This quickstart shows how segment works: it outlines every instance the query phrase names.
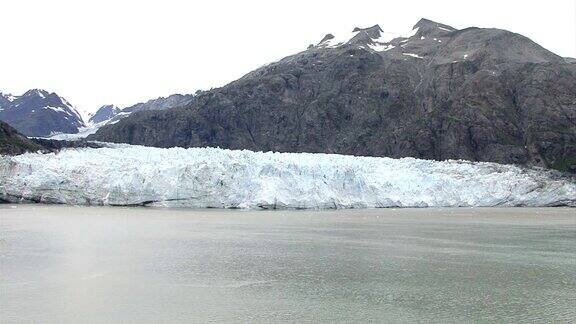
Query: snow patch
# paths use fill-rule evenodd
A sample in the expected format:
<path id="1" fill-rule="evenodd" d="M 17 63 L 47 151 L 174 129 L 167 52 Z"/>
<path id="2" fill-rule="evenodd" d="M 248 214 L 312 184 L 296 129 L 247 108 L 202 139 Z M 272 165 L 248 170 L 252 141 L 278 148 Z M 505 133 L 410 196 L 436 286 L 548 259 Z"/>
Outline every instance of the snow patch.
<path id="1" fill-rule="evenodd" d="M 70 114 L 70 113 L 66 111 L 62 108 L 60 107 L 46 106 L 41 109 L 44 109 L 52 110 L 54 111 L 68 114 L 69 116 Z"/>
<path id="2" fill-rule="evenodd" d="M 373 38 L 372 41 L 376 43 L 388 43 L 394 39 L 399 38 L 409 38 L 410 36 L 407 37 L 403 36 L 403 34 L 391 32 L 380 32 L 380 37 L 376 38 Z"/>
<path id="3" fill-rule="evenodd" d="M 72 112 L 71 116 L 74 115 L 77 119 L 82 121 L 83 119 L 81 115 L 75 107 L 70 104 L 67 100 L 61 97 L 59 97 L 60 100 L 64 107 L 68 108 L 70 112 Z"/>
<path id="4" fill-rule="evenodd" d="M 410 56 L 416 58 L 418 58 L 423 59 L 424 57 L 417 55 L 419 54 L 411 53 L 403 53 L 403 55 Z"/>
<path id="5" fill-rule="evenodd" d="M 383 44 L 378 43 L 376 44 L 368 44 L 369 47 L 373 50 L 377 52 L 384 52 L 392 49 L 396 47 L 393 45 L 387 44 L 389 45 Z"/>
<path id="6" fill-rule="evenodd" d="M 408 34 L 409 35 L 405 37 L 408 38 L 415 36 L 418 33 L 419 29 L 419 27 L 417 28 L 412 29 L 412 31 Z"/>
<path id="7" fill-rule="evenodd" d="M 66 149 L 56 154 L 25 154 L 17 156 L 0 156 L 0 198 L 11 202 L 32 201 L 81 205 L 138 205 L 233 208 L 355 208 L 378 207 L 446 207 L 469 206 L 525 206 L 576 205 L 576 184 L 573 179 L 560 177 L 555 173 L 539 169 L 524 169 L 516 166 L 458 161 L 432 161 L 409 158 L 398 159 L 318 154 L 269 153 L 226 150 L 213 148 L 165 149 L 124 145 L 98 149 Z"/>
<path id="8" fill-rule="evenodd" d="M 65 108 L 62 107 L 46 106 L 41 108 L 41 109 L 45 109 L 54 111 L 58 113 L 63 113 L 67 115 L 68 116 L 64 116 L 65 119 L 69 119 L 69 117 L 74 117 L 80 124 L 78 125 L 84 125 L 84 124 L 81 117 L 77 111 L 72 107 L 72 108 L 65 107 Z"/>
<path id="9" fill-rule="evenodd" d="M 372 46 L 370 46 L 373 50 L 378 51 L 385 51 L 393 48 L 394 47 L 386 49 L 386 47 L 391 40 L 398 38 L 405 38 L 407 39 L 402 41 L 404 42 L 408 41 L 408 38 L 412 37 L 418 33 L 419 28 L 415 28 L 408 32 L 393 32 L 381 31 L 379 38 L 371 38 Z M 345 32 L 333 34 L 334 38 L 321 42 L 318 46 L 320 47 L 335 48 L 343 45 L 349 42 L 353 37 L 357 35 L 360 31 L 354 32 Z"/>
<path id="10" fill-rule="evenodd" d="M 344 32 L 335 34 L 333 34 L 334 37 L 330 39 L 324 41 L 319 44 L 320 47 L 336 48 L 337 47 L 345 44 L 351 40 L 358 32 L 358 31 L 354 32 L 347 32 L 349 33 Z"/>

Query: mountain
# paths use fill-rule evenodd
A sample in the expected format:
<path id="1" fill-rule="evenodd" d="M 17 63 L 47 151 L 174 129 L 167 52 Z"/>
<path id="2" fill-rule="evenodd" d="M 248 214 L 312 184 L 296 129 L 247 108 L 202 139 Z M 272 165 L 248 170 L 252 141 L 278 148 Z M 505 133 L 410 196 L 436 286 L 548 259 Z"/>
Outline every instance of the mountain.
<path id="1" fill-rule="evenodd" d="M 194 96 L 193 94 L 181 95 L 183 94 L 174 94 L 167 97 L 160 97 L 156 99 L 153 99 L 143 103 L 139 103 L 123 109 L 110 119 L 110 123 L 114 123 L 122 119 L 127 117 L 131 114 L 135 112 L 145 111 L 160 110 L 164 110 L 187 105 L 193 100 Z"/>
<path id="2" fill-rule="evenodd" d="M 4 110 L 7 107 L 12 104 L 16 97 L 13 96 L 8 94 L 4 94 L 0 92 L 0 111 Z"/>
<path id="3" fill-rule="evenodd" d="M 38 89 L 32 89 L 20 96 L 14 96 L 0 93 L 0 120 L 7 122 L 21 133 L 28 136 L 49 136 L 55 133 L 78 133 L 78 130 L 85 125 L 79 113 L 68 101 L 54 93 L 50 93 L 44 90 Z"/>
<path id="4" fill-rule="evenodd" d="M 192 94 L 188 95 L 175 94 L 167 97 L 167 98 L 162 97 L 121 109 L 114 105 L 105 105 L 98 109 L 95 113 L 90 115 L 88 125 L 80 129 L 79 132 L 72 134 L 68 134 L 64 133 L 51 136 L 50 139 L 56 140 L 75 141 L 82 140 L 98 131 L 103 126 L 113 124 L 135 112 L 142 111 L 157 110 L 168 109 L 185 105 L 190 103 L 194 97 Z"/>
<path id="5" fill-rule="evenodd" d="M 97 110 L 97 112 L 90 116 L 89 121 L 90 124 L 95 124 L 103 122 L 109 120 L 121 112 L 121 109 L 114 105 L 105 105 L 103 106 Z"/>
<path id="6" fill-rule="evenodd" d="M 0 121 L 0 155 L 14 155 L 21 154 L 26 152 L 42 150 L 43 148 L 42 146 L 29 139 L 25 136 L 17 132 L 17 130 L 12 127 L 4 122 Z"/>
<path id="7" fill-rule="evenodd" d="M 437 160 L 458 159 L 529 165 L 576 171 L 576 65 L 545 49 L 522 35 L 499 29 L 473 27 L 460 30 L 422 18 L 414 27 L 411 34 L 403 37 L 390 36 L 377 25 L 369 28 L 355 28 L 349 36 L 327 35 L 320 42 L 304 51 L 258 69 L 223 87 L 200 94 L 188 106 L 169 110 L 137 112 L 113 125 L 105 126 L 89 138 L 97 140 L 165 147 L 191 147 L 218 146 L 223 148 L 291 152 L 318 152 L 391 157 L 412 157 Z"/>
<path id="8" fill-rule="evenodd" d="M 128 117 L 132 113 L 141 111 L 162 110 L 188 105 L 195 96 L 191 94 L 184 95 L 180 94 L 174 94 L 167 97 L 160 97 L 156 99 L 153 99 L 143 103 L 138 103 L 134 105 L 121 109 L 113 105 L 106 105 L 101 107 L 89 120 L 91 124 L 95 124 L 105 122 L 105 121 L 112 124 L 124 118 Z"/>

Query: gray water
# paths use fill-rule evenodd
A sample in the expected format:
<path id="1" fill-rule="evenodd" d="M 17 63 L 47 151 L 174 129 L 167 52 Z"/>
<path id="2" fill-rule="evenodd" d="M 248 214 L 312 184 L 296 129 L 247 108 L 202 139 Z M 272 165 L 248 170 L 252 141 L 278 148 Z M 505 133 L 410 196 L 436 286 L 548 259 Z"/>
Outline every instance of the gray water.
<path id="1" fill-rule="evenodd" d="M 576 322 L 576 211 L 572 209 L 426 209 L 334 211 L 283 211 L 279 212 L 42 206 L 38 205 L 0 205 L 0 322 L 70 323 L 191 322 L 554 322 Z"/>

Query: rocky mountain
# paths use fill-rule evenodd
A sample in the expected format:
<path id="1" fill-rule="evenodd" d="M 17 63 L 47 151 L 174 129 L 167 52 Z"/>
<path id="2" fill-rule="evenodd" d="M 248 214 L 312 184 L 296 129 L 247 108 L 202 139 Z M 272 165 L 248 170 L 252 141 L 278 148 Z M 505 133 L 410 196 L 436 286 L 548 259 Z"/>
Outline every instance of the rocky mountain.
<path id="1" fill-rule="evenodd" d="M 576 65 L 540 46 L 524 36 L 504 30 L 472 27 L 460 30 L 422 18 L 414 27 L 410 35 L 395 37 L 383 31 L 378 25 L 368 28 L 356 28 L 348 36 L 327 35 L 317 44 L 304 51 L 258 69 L 223 87 L 200 94 L 188 106 L 169 110 L 137 112 L 117 123 L 101 128 L 91 139 L 164 147 L 180 146 L 185 147 L 219 146 L 223 148 L 291 152 L 319 152 L 374 156 L 411 157 L 440 160 L 459 159 L 540 166 L 576 172 Z"/>
<path id="2" fill-rule="evenodd" d="M 98 109 L 95 113 L 90 115 L 88 125 L 85 127 L 81 128 L 79 132 L 72 134 L 68 134 L 64 133 L 56 135 L 50 137 L 50 139 L 56 140 L 75 141 L 82 140 L 98 131 L 98 129 L 104 126 L 113 124 L 131 115 L 132 113 L 140 111 L 159 110 L 168 109 L 181 106 L 184 106 L 190 103 L 194 97 L 192 94 L 188 95 L 175 94 L 167 97 L 166 98 L 162 97 L 121 109 L 114 105 L 105 105 Z"/>
<path id="3" fill-rule="evenodd" d="M 185 105 L 191 102 L 195 95 L 189 94 L 185 95 L 179 94 L 174 94 L 167 97 L 166 98 L 162 97 L 155 99 L 150 100 L 144 103 L 139 103 L 129 107 L 123 109 L 122 112 L 129 113 L 141 111 L 158 110 L 164 110 L 176 107 Z"/>
<path id="4" fill-rule="evenodd" d="M 105 105 L 100 108 L 94 114 L 90 116 L 89 121 L 89 123 L 94 124 L 100 123 L 111 119 L 121 112 L 121 109 L 114 105 Z"/>
<path id="5" fill-rule="evenodd" d="M 15 97 L 11 95 L 7 94 L 4 94 L 0 92 L 0 111 L 4 110 L 7 107 L 12 104 L 12 101 L 14 101 Z"/>
<path id="6" fill-rule="evenodd" d="M 179 94 L 174 94 L 167 97 L 160 97 L 156 99 L 153 99 L 143 103 L 139 103 L 122 109 L 110 105 L 101 107 L 94 116 L 99 115 L 103 117 L 106 116 L 111 116 L 108 118 L 96 118 L 100 121 L 93 120 L 94 123 L 99 123 L 107 120 L 111 124 L 115 123 L 118 121 L 127 117 L 134 112 L 157 110 L 163 110 L 188 105 L 193 99 L 195 95 L 189 94 L 185 95 Z M 92 121 L 94 117 L 90 119 Z"/>
<path id="7" fill-rule="evenodd" d="M 0 155 L 14 155 L 21 154 L 27 152 L 42 150 L 44 148 L 37 143 L 29 139 L 25 136 L 17 132 L 17 130 L 12 127 L 4 122 L 0 121 Z"/>
<path id="8" fill-rule="evenodd" d="M 20 96 L 13 96 L 0 93 L 0 120 L 7 122 L 21 133 L 28 136 L 49 136 L 56 133 L 78 133 L 78 130 L 85 125 L 80 115 L 77 111 L 68 101 L 54 93 L 50 93 L 44 90 L 38 89 L 32 89 Z"/>

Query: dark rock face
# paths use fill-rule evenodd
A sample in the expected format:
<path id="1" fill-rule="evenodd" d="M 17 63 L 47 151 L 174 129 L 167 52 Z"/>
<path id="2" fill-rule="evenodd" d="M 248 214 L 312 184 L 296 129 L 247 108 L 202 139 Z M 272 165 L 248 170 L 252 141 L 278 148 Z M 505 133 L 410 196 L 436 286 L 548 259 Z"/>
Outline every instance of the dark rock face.
<path id="1" fill-rule="evenodd" d="M 21 133 L 28 136 L 48 136 L 55 133 L 78 133 L 78 129 L 85 125 L 80 115 L 73 106 L 63 98 L 54 93 L 50 93 L 43 90 L 35 89 L 27 92 L 21 96 L 0 95 L 0 120 L 7 122 Z"/>
<path id="2" fill-rule="evenodd" d="M 29 139 L 25 136 L 19 133 L 13 128 L 4 122 L 0 121 L 0 155 L 16 155 L 21 154 L 27 152 L 39 151 L 44 149 L 42 146 Z"/>
<path id="3" fill-rule="evenodd" d="M 95 124 L 103 122 L 111 119 L 119 113 L 122 110 L 114 105 L 105 105 L 100 108 L 89 118 L 89 122 Z"/>
<path id="4" fill-rule="evenodd" d="M 123 109 L 122 112 L 133 112 L 155 110 L 163 110 L 185 105 L 190 103 L 193 99 L 194 95 L 190 94 L 186 95 L 178 94 L 174 94 L 165 98 L 161 97 L 157 99 L 153 99 L 148 101 L 144 103 L 139 103 L 129 107 Z"/>
<path id="5" fill-rule="evenodd" d="M 68 148 L 101 148 L 105 146 L 98 143 L 86 141 L 85 139 L 73 141 L 62 140 L 58 140 L 42 138 L 35 138 L 31 140 L 40 145 L 44 148 L 43 152 L 57 152 L 63 149 Z"/>
<path id="6" fill-rule="evenodd" d="M 380 26 L 356 30 L 356 35 L 345 44 L 327 45 L 332 38 L 327 37 L 318 45 L 252 72 L 226 86 L 200 94 L 188 106 L 170 110 L 138 112 L 113 125 L 105 126 L 90 138 L 98 140 L 164 147 L 178 146 L 185 147 L 218 146 L 224 148 L 295 152 L 318 152 L 391 157 L 413 157 L 429 159 L 460 159 L 541 166 L 563 170 L 576 170 L 576 65 L 550 52 L 523 36 L 503 30 L 474 28 L 460 30 L 423 19 L 415 27 L 413 36 L 383 42 L 379 36 Z"/>

